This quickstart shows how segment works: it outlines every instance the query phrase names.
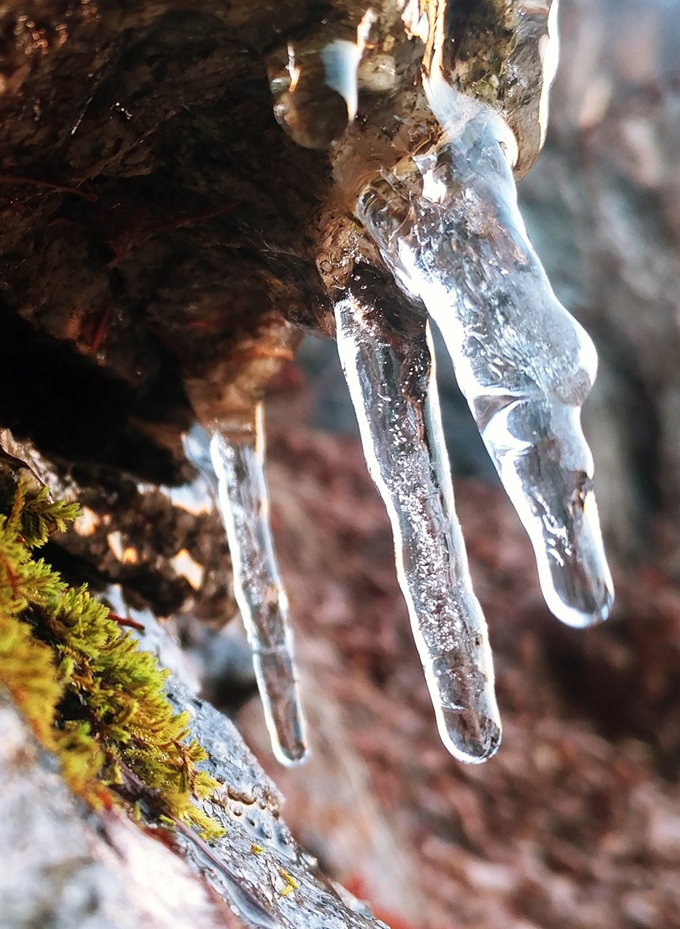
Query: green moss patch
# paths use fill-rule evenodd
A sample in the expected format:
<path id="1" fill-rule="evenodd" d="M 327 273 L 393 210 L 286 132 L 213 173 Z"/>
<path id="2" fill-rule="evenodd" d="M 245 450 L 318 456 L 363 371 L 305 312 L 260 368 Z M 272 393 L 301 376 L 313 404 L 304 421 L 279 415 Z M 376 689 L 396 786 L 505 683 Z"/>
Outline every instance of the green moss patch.
<path id="1" fill-rule="evenodd" d="M 193 799 L 209 796 L 220 784 L 197 767 L 207 755 L 201 746 L 189 739 L 189 714 L 176 714 L 166 696 L 164 686 L 167 674 L 112 617 L 108 609 L 91 596 L 86 587 L 69 587 L 49 564 L 35 554 L 55 530 L 63 531 L 78 514 L 77 505 L 51 501 L 46 488 L 38 488 L 24 475 L 3 465 L 0 474 L 0 681 L 24 715 L 41 745 L 59 758 L 64 779 L 75 792 L 95 808 L 126 804 L 132 796 L 150 801 L 147 806 L 163 819 L 176 819 L 198 828 L 205 839 L 222 834 L 221 828 L 194 806 Z"/>

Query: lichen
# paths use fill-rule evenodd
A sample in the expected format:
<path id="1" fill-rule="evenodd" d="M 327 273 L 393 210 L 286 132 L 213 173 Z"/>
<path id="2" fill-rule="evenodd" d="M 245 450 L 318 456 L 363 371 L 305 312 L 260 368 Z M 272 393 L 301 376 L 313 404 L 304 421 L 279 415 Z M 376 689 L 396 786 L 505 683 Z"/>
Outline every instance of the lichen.
<path id="1" fill-rule="evenodd" d="M 78 505 L 50 500 L 47 489 L 36 485 L 26 472 L 3 464 L 0 468 L 0 680 L 30 725 L 39 744 L 59 758 L 63 777 L 71 789 L 95 808 L 141 803 L 152 817 L 194 825 L 208 840 L 224 831 L 195 806 L 193 800 L 209 796 L 220 785 L 197 766 L 207 755 L 195 741 L 188 741 L 188 714 L 176 714 L 163 690 L 167 674 L 156 661 L 85 587 L 70 587 L 46 561 L 35 554 L 55 530 L 63 531 L 78 514 Z"/>

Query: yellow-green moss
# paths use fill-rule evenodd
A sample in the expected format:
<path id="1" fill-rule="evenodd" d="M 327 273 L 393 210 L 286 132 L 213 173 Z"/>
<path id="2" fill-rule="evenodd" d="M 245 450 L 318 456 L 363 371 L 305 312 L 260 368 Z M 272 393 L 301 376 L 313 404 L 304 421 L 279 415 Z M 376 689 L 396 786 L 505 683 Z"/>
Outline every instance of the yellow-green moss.
<path id="1" fill-rule="evenodd" d="M 157 814 L 196 825 L 207 839 L 222 833 L 221 828 L 193 805 L 192 798 L 207 797 L 218 787 L 216 781 L 196 766 L 207 755 L 195 741 L 188 741 L 188 714 L 176 714 L 164 693 L 165 672 L 110 615 L 108 609 L 91 596 L 85 587 L 72 588 L 35 552 L 56 528 L 62 531 L 77 514 L 78 506 L 50 501 L 46 488 L 34 488 L 29 480 L 4 467 L 0 476 L 0 681 L 24 715 L 40 743 L 59 757 L 64 778 L 73 790 L 95 807 L 123 803 L 121 795 L 143 786 Z"/>

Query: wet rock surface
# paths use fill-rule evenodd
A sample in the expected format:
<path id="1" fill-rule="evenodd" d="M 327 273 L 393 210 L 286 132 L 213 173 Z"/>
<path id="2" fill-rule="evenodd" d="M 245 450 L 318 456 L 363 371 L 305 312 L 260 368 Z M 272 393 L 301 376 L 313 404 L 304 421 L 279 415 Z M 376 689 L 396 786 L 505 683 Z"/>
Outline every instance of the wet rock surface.
<path id="1" fill-rule="evenodd" d="M 3 787 L 0 802 L 0 839 L 7 852 L 0 879 L 0 904 L 6 929 L 25 929 L 37 925 L 58 925 L 67 929 L 122 929 L 141 924 L 160 929 L 190 925 L 205 929 L 252 927 L 353 927 L 367 929 L 380 926 L 366 906 L 335 887 L 318 873 L 315 860 L 301 850 L 280 816 L 278 794 L 230 721 L 196 696 L 176 676 L 168 681 L 168 695 L 177 712 L 189 711 L 191 732 L 208 751 L 202 766 L 222 785 L 210 800 L 201 801 L 205 812 L 226 828 L 224 837 L 207 844 L 190 829 L 177 823 L 174 830 L 147 824 L 143 801 L 134 819 L 114 810 L 93 812 L 69 794 L 60 777 L 56 760 L 37 748 L 29 730 L 4 694 L 0 694 L 0 771 Z M 149 619 L 150 648 L 168 655 L 164 633 Z"/>
<path id="2" fill-rule="evenodd" d="M 151 929 L 171 929 L 189 923 L 199 929 L 240 929 L 244 925 L 195 875 L 168 846 L 113 811 L 97 817 L 71 796 L 61 780 L 52 759 L 39 752 L 25 723 L 4 695 L 0 693 L 0 775 L 3 783 L 0 798 L 0 842 L 5 850 L 0 877 L 0 897 L 3 926 L 13 929 L 52 925 L 70 929 L 127 929 L 143 924 Z"/>

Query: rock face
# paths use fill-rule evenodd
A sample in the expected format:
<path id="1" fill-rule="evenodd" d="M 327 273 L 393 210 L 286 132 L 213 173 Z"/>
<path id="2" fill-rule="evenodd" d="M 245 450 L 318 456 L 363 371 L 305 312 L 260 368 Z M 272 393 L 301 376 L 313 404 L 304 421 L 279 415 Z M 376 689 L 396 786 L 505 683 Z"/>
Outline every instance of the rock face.
<path id="1" fill-rule="evenodd" d="M 218 409 L 227 383 L 237 381 L 248 346 L 260 337 L 286 356 L 295 337 L 279 311 L 313 320 L 315 306 L 313 260 L 304 242 L 327 166 L 287 141 L 272 117 L 270 95 L 261 52 L 277 31 L 305 23 L 306 4 L 254 8 L 162 3 L 137 8 L 108 4 L 5 5 L 3 12 L 2 180 L 3 422 L 71 462 L 95 462 L 165 482 L 178 478 L 182 467 L 177 435 L 192 420 L 185 381 L 210 382 L 214 366 L 231 366 L 231 378 L 214 378 L 205 401 Z M 28 364 L 35 372 L 25 393 L 10 390 Z M 268 371 L 247 376 L 243 391 L 266 382 Z"/>
<path id="2" fill-rule="evenodd" d="M 57 925 L 66 929 L 129 929 L 142 923 L 154 929 L 170 929 L 187 923 L 202 929 L 242 926 L 236 917 L 196 879 L 195 874 L 166 846 L 116 813 L 94 816 L 68 793 L 51 759 L 40 754 L 25 723 L 4 696 L 0 697 L 0 774 L 3 786 L 0 795 L 0 841 L 5 851 L 0 877 L 0 900 L 6 929 L 26 929 L 30 926 Z"/>
<path id="3" fill-rule="evenodd" d="M 376 929 L 380 924 L 348 893 L 343 902 L 335 888 L 316 873 L 316 862 L 301 850 L 279 816 L 278 795 L 232 725 L 224 716 L 194 697 L 177 678 L 169 683 L 169 695 L 177 711 L 190 710 L 193 736 L 203 741 L 209 756 L 203 764 L 224 786 L 206 805 L 203 810 L 226 827 L 225 837 L 208 845 L 187 828 L 174 832 L 132 821 L 116 810 L 93 812 L 69 794 L 60 777 L 56 760 L 39 751 L 25 723 L 5 696 L 0 694 L 0 771 L 3 787 L 0 796 L 0 841 L 4 850 L 0 886 L 3 926 L 13 929 L 52 924 L 68 929 L 124 929 L 141 924 L 160 929 L 191 925 L 201 929 L 256 927 L 346 927 Z"/>

